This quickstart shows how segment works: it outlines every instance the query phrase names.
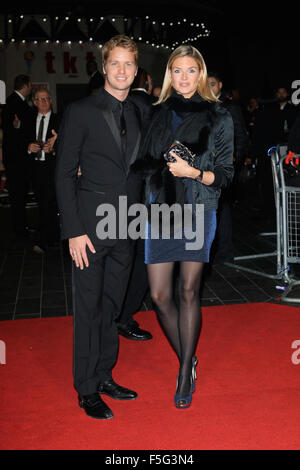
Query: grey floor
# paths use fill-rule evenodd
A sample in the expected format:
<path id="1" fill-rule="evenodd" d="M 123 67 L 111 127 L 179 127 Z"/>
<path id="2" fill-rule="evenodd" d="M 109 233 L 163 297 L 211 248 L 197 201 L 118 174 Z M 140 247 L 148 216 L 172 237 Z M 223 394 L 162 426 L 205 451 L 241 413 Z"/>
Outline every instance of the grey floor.
<path id="1" fill-rule="evenodd" d="M 9 206 L 0 200 L 0 216 L 1 220 L 0 247 L 0 320 L 12 320 L 24 318 L 34 318 L 72 315 L 71 280 L 71 263 L 64 244 L 42 255 L 38 255 L 32 251 L 32 241 L 28 240 L 25 244 L 13 241 L 9 220 Z M 243 271 L 237 266 L 232 267 L 225 264 L 206 265 L 203 285 L 201 290 L 202 306 L 257 302 L 279 302 L 279 298 L 282 292 L 278 287 L 285 286 L 281 280 L 272 279 Z M 274 220 L 267 220 L 248 210 L 248 206 L 244 202 L 233 207 L 233 225 L 234 255 L 238 256 L 272 252 L 276 249 L 274 236 L 265 237 L 259 236 L 262 231 L 273 232 L 275 228 Z M 263 272 L 276 275 L 276 262 L 274 256 L 254 261 L 241 262 L 238 264 Z M 29 220 L 34 224 L 36 217 L 36 208 L 34 203 L 28 205 L 27 211 Z M 152 304 L 148 293 L 141 306 L 141 310 L 152 309 Z M 299 272 L 299 265 L 292 265 L 296 278 Z M 293 295 L 300 298 L 300 290 L 295 290 Z"/>

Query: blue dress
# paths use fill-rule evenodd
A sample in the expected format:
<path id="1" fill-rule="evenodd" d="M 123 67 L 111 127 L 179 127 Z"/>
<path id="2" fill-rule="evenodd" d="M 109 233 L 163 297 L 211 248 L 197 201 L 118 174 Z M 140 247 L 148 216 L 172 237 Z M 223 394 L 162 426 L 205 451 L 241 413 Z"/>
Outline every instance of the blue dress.
<path id="1" fill-rule="evenodd" d="M 205 226 L 197 226 L 194 214 L 192 228 L 194 232 L 197 230 L 194 240 L 186 237 L 186 233 L 182 228 L 181 238 L 174 238 L 171 234 L 170 238 L 162 238 L 161 234 L 149 221 L 146 226 L 145 253 L 145 264 L 151 264 L 180 261 L 209 262 L 210 249 L 215 236 L 216 226 L 216 210 L 205 210 L 201 221 Z M 192 189 L 193 181 L 189 178 L 184 178 L 184 183 L 186 187 L 187 202 L 193 206 Z M 172 125 L 174 134 L 182 119 L 172 109 Z M 197 238 L 200 239 L 204 238 L 202 248 L 193 249 L 192 244 L 196 244 Z M 150 198 L 150 203 L 155 203 L 155 194 L 151 193 Z"/>

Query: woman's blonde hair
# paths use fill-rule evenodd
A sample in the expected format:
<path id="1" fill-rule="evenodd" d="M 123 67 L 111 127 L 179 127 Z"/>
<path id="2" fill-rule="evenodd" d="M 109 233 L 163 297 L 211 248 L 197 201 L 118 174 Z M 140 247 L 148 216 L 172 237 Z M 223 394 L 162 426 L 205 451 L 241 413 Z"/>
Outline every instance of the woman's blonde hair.
<path id="1" fill-rule="evenodd" d="M 166 68 L 164 79 L 160 96 L 158 100 L 155 104 L 155 106 L 167 100 L 171 94 L 172 90 L 171 68 L 175 60 L 181 57 L 192 57 L 196 62 L 201 72 L 198 83 L 197 91 L 201 97 L 205 100 L 219 102 L 210 87 L 208 83 L 207 74 L 207 70 L 205 62 L 200 52 L 194 47 L 190 45 L 181 45 L 173 51 L 169 58 Z"/>

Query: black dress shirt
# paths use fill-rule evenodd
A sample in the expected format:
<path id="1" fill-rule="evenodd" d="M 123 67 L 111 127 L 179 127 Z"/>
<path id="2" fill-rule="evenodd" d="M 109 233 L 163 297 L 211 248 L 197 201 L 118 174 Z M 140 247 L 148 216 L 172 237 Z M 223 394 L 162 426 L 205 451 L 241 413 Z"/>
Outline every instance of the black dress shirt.
<path id="1" fill-rule="evenodd" d="M 126 161 L 128 162 L 130 158 L 136 143 L 136 138 L 139 128 L 139 124 L 137 116 L 138 109 L 132 101 L 127 98 L 122 102 L 116 98 L 104 89 L 105 102 L 107 106 L 113 113 L 115 120 L 121 134 L 120 117 L 120 103 L 123 103 L 123 108 L 126 130 Z"/>

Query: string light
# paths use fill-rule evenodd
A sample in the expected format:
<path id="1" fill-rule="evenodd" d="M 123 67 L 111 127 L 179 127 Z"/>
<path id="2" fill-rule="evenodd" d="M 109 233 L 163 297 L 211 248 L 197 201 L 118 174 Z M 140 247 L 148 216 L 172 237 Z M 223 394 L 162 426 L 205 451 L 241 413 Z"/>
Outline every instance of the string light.
<path id="1" fill-rule="evenodd" d="M 210 31 L 204 23 L 199 23 L 189 22 L 187 18 L 183 18 L 175 21 L 171 19 L 171 21 L 167 23 L 164 21 L 157 21 L 156 17 L 154 19 L 147 15 L 144 17 L 151 25 L 160 25 L 163 27 L 173 27 L 185 23 L 187 27 L 189 24 L 191 28 L 202 28 L 201 34 L 198 29 L 197 33 L 193 38 L 192 36 L 180 41 L 181 44 L 185 44 L 189 42 L 194 42 L 201 38 L 209 37 Z M 170 49 L 174 50 L 175 47 L 179 45 L 178 40 L 171 45 L 165 44 L 150 43 L 150 41 L 144 39 L 145 44 L 152 47 L 159 49 L 160 48 Z M 79 24 L 83 21 L 87 22 L 88 21 L 93 22 L 94 18 L 85 19 L 78 17 L 76 19 Z M 143 36 L 136 36 L 138 37 L 131 36 L 131 39 L 141 42 L 143 41 Z M 91 37 L 84 41 L 78 41 L 79 44 L 83 44 L 83 42 L 87 42 L 94 43 L 94 39 Z M 112 22 L 116 22 L 116 17 L 105 17 L 111 20 Z M 128 22 L 130 20 L 126 17 L 122 17 L 124 22 Z M 43 17 L 42 20 L 43 22 L 47 22 L 48 17 Z M 70 17 L 68 16 L 64 16 L 65 21 L 69 21 Z M 10 38 L 12 43 L 16 42 L 15 38 Z M 68 45 L 72 44 L 72 40 L 66 41 Z M 59 16 L 56 16 L 54 20 L 59 21 Z M 7 22 L 12 23 L 12 18 L 9 18 Z M 20 15 L 20 19 L 24 19 L 24 14 Z M 101 22 L 106 18 L 102 16 L 100 18 Z M 25 44 L 26 40 L 23 39 L 20 43 Z M 60 40 L 55 40 L 56 44 L 60 44 Z M 95 44 L 98 48 L 103 46 L 99 44 Z M 38 44 L 39 41 L 34 41 L 33 44 Z M 49 44 L 49 39 L 44 43 Z M 0 44 L 3 44 L 4 40 L 1 40 Z M 137 17 L 136 17 L 136 19 L 142 19 Z"/>

